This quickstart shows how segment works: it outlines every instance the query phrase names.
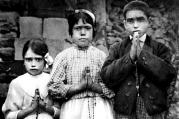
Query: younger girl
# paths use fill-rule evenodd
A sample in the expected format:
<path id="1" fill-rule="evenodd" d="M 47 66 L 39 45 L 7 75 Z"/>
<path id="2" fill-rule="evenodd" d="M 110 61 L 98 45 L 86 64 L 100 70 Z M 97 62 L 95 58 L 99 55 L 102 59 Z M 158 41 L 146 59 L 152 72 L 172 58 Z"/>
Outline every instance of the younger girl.
<path id="1" fill-rule="evenodd" d="M 104 52 L 92 46 L 91 44 L 94 34 L 95 18 L 94 14 L 87 10 L 82 9 L 74 11 L 76 12 L 68 17 L 69 29 L 69 34 L 70 34 L 74 44 L 74 46 L 63 51 L 58 54 L 55 59 L 51 74 L 51 81 L 49 84 L 49 92 L 52 97 L 61 99 L 65 99 L 65 101 L 62 105 L 61 110 L 60 119 L 113 119 L 113 115 L 110 100 L 114 96 L 113 92 L 109 91 L 103 83 L 99 76 L 99 73 L 104 61 L 106 56 Z"/>
<path id="2" fill-rule="evenodd" d="M 46 59 L 49 59 L 46 57 L 48 53 L 48 48 L 44 41 L 41 39 L 32 39 L 28 41 L 27 41 L 24 46 L 22 56 L 23 54 L 24 63 L 27 73 L 24 74 L 11 81 L 8 92 L 7 97 L 4 104 L 3 105 L 2 110 L 5 115 L 5 119 L 53 119 L 53 117 L 58 117 L 59 115 L 59 110 L 58 108 L 54 106 L 53 102 L 47 96 L 47 90 L 46 86 L 50 79 L 49 74 L 43 72 L 44 66 L 48 63 Z"/>

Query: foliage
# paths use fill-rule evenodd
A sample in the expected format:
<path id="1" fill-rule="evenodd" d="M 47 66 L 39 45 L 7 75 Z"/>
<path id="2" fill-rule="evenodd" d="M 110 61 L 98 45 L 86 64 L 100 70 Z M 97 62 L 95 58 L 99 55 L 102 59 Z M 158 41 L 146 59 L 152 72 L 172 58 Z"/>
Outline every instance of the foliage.
<path id="1" fill-rule="evenodd" d="M 178 26 L 176 23 L 176 15 L 177 13 L 173 11 L 177 11 L 174 5 L 172 7 L 171 2 L 173 0 L 158 1 L 160 0 L 152 0 L 154 1 L 144 0 L 151 6 L 152 6 L 151 10 L 150 27 L 148 31 L 148 34 L 151 36 L 156 40 L 163 43 L 170 48 L 171 48 L 172 52 L 172 53 L 176 53 L 177 46 L 176 44 L 178 36 Z M 123 25 L 123 21 L 122 10 L 123 6 L 119 5 L 120 6 L 115 6 L 113 5 L 115 1 L 116 0 L 112 0 L 114 1 L 111 1 L 111 6 L 107 6 L 108 18 L 106 29 L 107 32 L 107 37 L 108 35 L 108 34 L 112 34 L 113 37 L 112 40 L 117 39 L 116 42 L 120 41 L 122 39 L 119 39 L 126 36 L 125 30 Z M 127 2 L 132 1 L 130 0 L 125 0 L 119 2 L 123 5 Z M 112 36 L 110 35 L 109 35 L 110 38 Z"/>

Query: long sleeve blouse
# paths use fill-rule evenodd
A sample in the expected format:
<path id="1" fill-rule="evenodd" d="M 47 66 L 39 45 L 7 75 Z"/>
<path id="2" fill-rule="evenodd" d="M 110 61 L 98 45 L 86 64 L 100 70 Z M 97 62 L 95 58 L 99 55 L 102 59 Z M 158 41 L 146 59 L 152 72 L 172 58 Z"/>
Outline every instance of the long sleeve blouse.
<path id="1" fill-rule="evenodd" d="M 56 98 L 66 98 L 67 90 L 68 92 L 69 88 L 75 84 L 81 83 L 80 82 L 81 80 L 85 80 L 83 79 L 82 78 L 82 73 L 85 67 L 89 67 L 90 69 L 90 74 L 92 78 L 92 80 L 98 82 L 102 88 L 103 92 L 103 95 L 95 94 L 95 96 L 103 96 L 109 98 L 113 97 L 114 95 L 114 93 L 107 88 L 102 81 L 99 75 L 101 68 L 106 57 L 106 54 L 98 49 L 92 46 L 91 46 L 86 50 L 81 50 L 74 46 L 74 47 L 69 48 L 58 54 L 54 61 L 53 68 L 51 74 L 51 80 L 49 84 L 49 92 Z M 71 98 L 83 98 L 87 96 L 87 92 L 85 92 L 76 95 Z M 93 94 L 89 92 L 88 91 L 88 95 L 94 96 L 94 92 Z"/>
<path id="2" fill-rule="evenodd" d="M 41 98 L 44 99 L 45 102 L 50 105 L 53 105 L 52 101 L 48 98 L 47 94 L 47 83 L 48 83 L 50 78 L 48 73 L 43 73 L 37 76 L 33 76 L 27 73 L 26 73 L 22 75 L 13 80 L 12 81 L 9 86 L 9 88 L 7 96 L 5 102 L 2 107 L 2 110 L 4 114 L 6 119 L 16 119 L 19 112 L 24 109 L 30 106 L 31 103 L 35 94 L 35 89 L 39 89 L 40 95 Z M 38 115 L 38 119 L 51 119 L 54 117 L 47 113 L 48 112 L 40 111 L 42 112 Z M 30 114 L 24 119 L 35 119 L 36 117 L 36 112 L 34 112 Z"/>

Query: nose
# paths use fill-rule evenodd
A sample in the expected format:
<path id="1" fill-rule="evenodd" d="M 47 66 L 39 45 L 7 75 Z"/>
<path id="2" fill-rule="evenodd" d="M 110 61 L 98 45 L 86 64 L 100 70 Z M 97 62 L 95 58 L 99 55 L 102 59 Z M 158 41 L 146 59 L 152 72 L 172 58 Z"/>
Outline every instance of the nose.
<path id="1" fill-rule="evenodd" d="M 31 65 L 32 67 L 36 67 L 36 61 L 34 60 L 32 60 Z"/>
<path id="2" fill-rule="evenodd" d="M 85 35 L 86 33 L 86 31 L 83 27 L 81 30 L 81 35 Z"/>
<path id="3" fill-rule="evenodd" d="M 134 21 L 134 25 L 133 23 L 134 28 L 138 28 L 139 27 L 139 23 L 136 21 Z"/>

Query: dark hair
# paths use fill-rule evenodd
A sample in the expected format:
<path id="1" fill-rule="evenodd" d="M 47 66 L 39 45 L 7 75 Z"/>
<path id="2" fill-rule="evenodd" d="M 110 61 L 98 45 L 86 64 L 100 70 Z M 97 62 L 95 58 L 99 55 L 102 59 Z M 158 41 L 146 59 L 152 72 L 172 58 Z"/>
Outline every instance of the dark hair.
<path id="1" fill-rule="evenodd" d="M 149 9 L 150 9 L 148 4 L 146 2 L 138 0 L 134 0 L 136 1 L 132 1 L 128 3 L 128 4 L 124 6 L 123 11 L 123 15 L 125 19 L 126 17 L 126 13 L 131 10 L 139 10 L 143 11 L 146 16 L 149 17 L 150 16 Z"/>
<path id="2" fill-rule="evenodd" d="M 47 52 L 48 54 L 48 47 L 44 40 L 45 39 L 37 38 L 33 38 L 29 40 L 24 44 L 22 55 L 24 59 L 26 53 L 29 48 L 31 48 L 33 52 L 37 54 L 42 56 L 43 58 L 46 54 Z"/>
<path id="3" fill-rule="evenodd" d="M 84 23 L 88 23 L 92 25 L 93 29 L 93 37 L 95 33 L 95 21 L 94 23 L 92 17 L 88 14 L 82 11 L 80 11 L 76 13 L 74 12 L 68 16 L 67 20 L 68 20 L 69 29 L 69 33 L 72 37 L 73 33 L 73 29 L 74 25 L 78 23 L 81 18 Z"/>

